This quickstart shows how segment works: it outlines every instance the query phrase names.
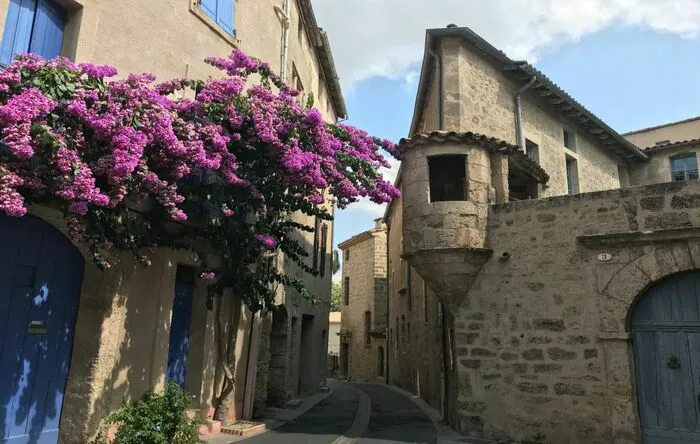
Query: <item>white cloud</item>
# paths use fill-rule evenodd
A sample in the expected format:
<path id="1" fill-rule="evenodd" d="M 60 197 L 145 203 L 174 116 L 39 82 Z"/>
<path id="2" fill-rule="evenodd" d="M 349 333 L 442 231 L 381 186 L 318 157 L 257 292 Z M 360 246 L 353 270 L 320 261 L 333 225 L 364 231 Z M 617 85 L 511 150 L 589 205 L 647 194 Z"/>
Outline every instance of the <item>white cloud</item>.
<path id="1" fill-rule="evenodd" d="M 411 79 L 411 71 L 422 58 L 426 28 L 441 28 L 451 23 L 471 28 L 513 58 L 534 61 L 541 55 L 568 41 L 572 41 L 610 26 L 635 26 L 692 38 L 700 34 L 700 0 L 546 0 L 354 0 L 349 2 L 336 0 L 313 0 L 320 25 L 328 31 L 329 36 L 343 86 L 349 88 L 357 81 L 376 76 L 407 80 Z"/>

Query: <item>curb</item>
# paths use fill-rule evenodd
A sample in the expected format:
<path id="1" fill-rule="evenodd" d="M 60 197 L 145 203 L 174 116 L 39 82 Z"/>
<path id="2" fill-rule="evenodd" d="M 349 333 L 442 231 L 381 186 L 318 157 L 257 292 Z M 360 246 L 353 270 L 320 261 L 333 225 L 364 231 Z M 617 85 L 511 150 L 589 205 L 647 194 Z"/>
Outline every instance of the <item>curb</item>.
<path id="1" fill-rule="evenodd" d="M 433 424 L 436 431 L 438 444 L 448 444 L 452 443 L 459 444 L 490 444 L 495 443 L 495 441 L 470 438 L 460 434 L 443 422 L 439 411 L 438 411 L 418 396 L 400 388 L 389 384 L 373 384 L 388 388 L 410 399 L 426 414 Z"/>

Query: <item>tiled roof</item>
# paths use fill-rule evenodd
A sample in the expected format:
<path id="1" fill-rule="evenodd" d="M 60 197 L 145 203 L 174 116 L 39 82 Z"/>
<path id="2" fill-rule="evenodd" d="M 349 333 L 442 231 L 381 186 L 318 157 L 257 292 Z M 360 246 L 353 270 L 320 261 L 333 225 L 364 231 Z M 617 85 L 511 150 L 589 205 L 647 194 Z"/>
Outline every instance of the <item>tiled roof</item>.
<path id="1" fill-rule="evenodd" d="M 700 138 L 692 139 L 668 143 L 661 145 L 657 145 L 650 147 L 644 148 L 645 152 L 652 152 L 669 148 L 676 148 L 680 147 L 700 144 Z"/>
<path id="2" fill-rule="evenodd" d="M 546 184 L 549 180 L 549 176 L 541 166 L 520 150 L 518 146 L 511 144 L 499 139 L 471 132 L 437 131 L 426 133 L 419 133 L 410 138 L 401 139 L 398 145 L 398 150 L 403 151 L 413 146 L 429 143 L 449 143 L 472 144 L 481 146 L 485 148 L 490 152 L 499 152 L 505 154 L 516 163 L 525 172 L 542 184 Z"/>

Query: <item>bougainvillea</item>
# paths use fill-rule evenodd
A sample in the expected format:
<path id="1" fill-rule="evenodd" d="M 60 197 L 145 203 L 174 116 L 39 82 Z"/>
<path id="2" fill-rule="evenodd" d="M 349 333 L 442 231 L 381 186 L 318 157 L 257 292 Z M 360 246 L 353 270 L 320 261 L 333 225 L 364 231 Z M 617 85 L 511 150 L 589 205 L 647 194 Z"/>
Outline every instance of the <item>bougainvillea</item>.
<path id="1" fill-rule="evenodd" d="M 153 75 L 144 74 L 108 81 L 118 73 L 112 67 L 73 63 L 65 59 L 45 60 L 33 55 L 20 55 L 0 76 L 0 211 L 15 217 L 24 216 L 30 204 L 52 205 L 63 210 L 72 241 L 88 245 L 95 262 L 103 269 L 109 268 L 122 250 L 131 251 L 141 264 L 150 265 L 149 255 L 157 248 L 191 249 L 198 252 L 203 265 L 202 278 L 211 282 L 212 296 L 229 287 L 242 296 L 252 311 L 274 304 L 273 283 L 290 286 L 311 298 L 301 280 L 293 279 L 268 265 L 271 253 L 279 250 L 311 274 L 317 273 L 304 264 L 307 254 L 293 234 L 296 230 L 312 231 L 311 227 L 295 222 L 295 212 L 331 220 L 326 203 L 332 202 L 342 209 L 364 196 L 379 204 L 396 198 L 399 192 L 378 173 L 379 167 L 389 167 L 382 150 L 397 156 L 393 145 L 347 125 L 325 123 L 319 110 L 297 104 L 298 92 L 280 81 L 268 66 L 236 49 L 228 58 L 211 58 L 206 61 L 227 74 L 208 83 L 184 78 L 157 84 Z M 261 80 L 253 85 L 247 80 L 255 73 Z M 207 257 L 217 258 L 208 264 Z"/>

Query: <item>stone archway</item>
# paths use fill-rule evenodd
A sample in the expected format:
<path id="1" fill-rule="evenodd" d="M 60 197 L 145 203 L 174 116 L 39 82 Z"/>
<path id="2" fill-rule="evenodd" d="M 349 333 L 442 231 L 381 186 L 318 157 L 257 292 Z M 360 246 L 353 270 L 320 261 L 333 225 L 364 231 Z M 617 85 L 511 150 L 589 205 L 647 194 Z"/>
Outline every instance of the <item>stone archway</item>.
<path id="1" fill-rule="evenodd" d="M 632 260 L 600 266 L 597 271 L 599 316 L 599 337 L 605 362 L 607 390 L 613 435 L 623 440 L 639 442 L 641 437 L 634 366 L 634 359 L 630 336 L 631 315 L 638 300 L 655 283 L 669 276 L 682 272 L 700 268 L 700 241 L 692 241 L 654 246 L 647 245 L 627 250 Z M 635 251 L 644 253 L 635 258 Z"/>

